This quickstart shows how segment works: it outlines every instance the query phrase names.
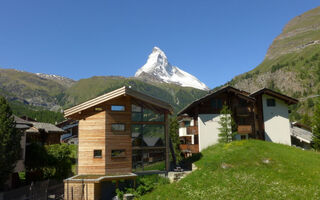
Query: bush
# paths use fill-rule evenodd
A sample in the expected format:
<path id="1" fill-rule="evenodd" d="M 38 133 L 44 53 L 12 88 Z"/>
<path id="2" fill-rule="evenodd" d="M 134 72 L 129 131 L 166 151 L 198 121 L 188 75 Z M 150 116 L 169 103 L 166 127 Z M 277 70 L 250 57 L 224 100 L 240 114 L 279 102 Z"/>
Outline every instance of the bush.
<path id="1" fill-rule="evenodd" d="M 140 176 L 136 179 L 136 188 L 126 188 L 123 190 L 118 189 L 116 190 L 117 196 L 121 199 L 125 193 L 129 193 L 134 194 L 135 198 L 138 198 L 150 192 L 156 188 L 162 185 L 169 184 L 169 180 L 156 174 L 152 175 L 148 175 Z"/>
<path id="2" fill-rule="evenodd" d="M 57 144 L 44 146 L 36 143 L 33 143 L 28 146 L 26 153 L 26 167 L 30 181 L 42 180 L 52 178 L 60 180 L 69 176 L 71 173 L 72 164 L 71 149 L 67 144 Z"/>
<path id="3" fill-rule="evenodd" d="M 54 178 L 59 179 L 63 179 L 67 177 L 71 174 L 72 161 L 71 158 L 71 151 L 70 147 L 66 144 L 56 144 L 47 146 L 46 147 L 49 159 L 49 167 L 54 169 L 52 176 Z"/>

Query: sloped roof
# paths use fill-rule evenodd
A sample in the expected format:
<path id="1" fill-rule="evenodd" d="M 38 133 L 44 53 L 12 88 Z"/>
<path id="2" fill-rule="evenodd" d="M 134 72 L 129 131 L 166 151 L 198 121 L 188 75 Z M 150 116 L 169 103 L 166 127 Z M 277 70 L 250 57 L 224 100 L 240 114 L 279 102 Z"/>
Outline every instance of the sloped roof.
<path id="1" fill-rule="evenodd" d="M 228 91 L 236 93 L 239 97 L 247 100 L 253 102 L 255 102 L 255 98 L 254 98 L 247 95 L 247 94 L 250 94 L 242 90 L 240 90 L 231 86 L 225 86 L 216 91 L 212 93 L 208 94 L 205 96 L 195 101 L 188 105 L 179 112 L 178 111 L 178 115 L 184 114 L 187 110 L 196 105 L 197 105 L 202 102 L 205 101 L 213 96 L 214 96 L 223 92 Z"/>
<path id="2" fill-rule="evenodd" d="M 258 90 L 258 91 L 251 93 L 251 94 L 243 90 L 240 90 L 231 86 L 225 86 L 212 93 L 208 94 L 205 96 L 195 101 L 188 105 L 179 112 L 178 113 L 179 116 L 183 114 L 192 107 L 204 101 L 213 96 L 226 91 L 230 91 L 235 93 L 241 98 L 245 99 L 249 101 L 255 102 L 256 100 L 256 96 L 260 95 L 261 94 L 266 94 L 285 101 L 289 105 L 298 103 L 298 100 L 296 99 L 280 93 L 267 88 L 263 88 Z"/>
<path id="3" fill-rule="evenodd" d="M 142 93 L 136 91 L 128 87 L 125 86 L 120 88 L 90 100 L 70 108 L 64 111 L 65 118 L 66 117 L 68 117 L 72 115 L 92 107 L 98 105 L 107 101 L 124 95 L 128 95 L 133 97 L 142 101 L 169 111 L 171 114 L 173 111 L 171 105 L 165 102 L 155 98 Z"/>
<path id="4" fill-rule="evenodd" d="M 33 126 L 34 125 L 30 122 L 20 118 L 14 115 L 12 116 L 14 116 L 14 120 L 16 124 L 15 127 L 18 129 L 27 129 Z"/>
<path id="5" fill-rule="evenodd" d="M 294 126 L 291 129 L 291 135 L 294 137 L 307 143 L 311 143 L 313 134 L 311 132 L 301 128 Z"/>
<path id="6" fill-rule="evenodd" d="M 49 123 L 37 122 L 31 122 L 33 125 L 34 126 L 25 131 L 31 133 L 37 133 L 42 130 L 48 133 L 57 133 L 57 132 L 61 133 L 65 132 L 64 130 L 54 125 Z"/>
<path id="7" fill-rule="evenodd" d="M 262 94 L 266 94 L 282 100 L 286 102 L 286 103 L 290 105 L 293 104 L 297 104 L 299 101 L 296 99 L 280 93 L 267 88 L 263 88 L 250 94 L 251 97 L 256 97 L 258 95 Z"/>

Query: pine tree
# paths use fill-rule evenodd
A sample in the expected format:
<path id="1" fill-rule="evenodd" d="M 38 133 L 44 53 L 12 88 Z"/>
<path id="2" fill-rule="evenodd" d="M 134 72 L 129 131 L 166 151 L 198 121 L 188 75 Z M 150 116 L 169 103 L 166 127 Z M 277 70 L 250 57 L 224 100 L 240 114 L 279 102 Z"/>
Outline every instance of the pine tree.
<path id="1" fill-rule="evenodd" d="M 9 176 L 13 171 L 15 167 L 16 163 L 20 156 L 21 149 L 20 142 L 21 138 L 21 134 L 15 127 L 15 123 L 13 115 L 11 110 L 7 102 L 4 97 L 0 97 L 0 190 L 4 188 L 4 184 L 9 177 Z"/>
<path id="2" fill-rule="evenodd" d="M 181 159 L 179 144 L 180 146 L 179 131 L 179 124 L 176 117 L 170 119 L 170 124 L 169 133 L 171 145 L 170 146 L 170 150 L 172 155 L 172 159 L 174 163 L 175 166 L 176 164 L 176 163 L 181 161 L 182 157 Z"/>
<path id="3" fill-rule="evenodd" d="M 312 142 L 314 150 L 315 148 L 318 152 L 320 149 L 320 101 L 319 99 L 315 105 L 314 114 L 312 122 L 313 141 Z"/>
<path id="4" fill-rule="evenodd" d="M 232 117 L 232 113 L 230 109 L 229 109 L 227 105 L 224 105 L 220 113 L 221 115 L 219 123 L 220 127 L 219 129 L 220 133 L 219 134 L 219 142 L 222 143 L 228 143 L 232 141 L 236 133 L 234 132 L 233 131 L 234 121 Z"/>

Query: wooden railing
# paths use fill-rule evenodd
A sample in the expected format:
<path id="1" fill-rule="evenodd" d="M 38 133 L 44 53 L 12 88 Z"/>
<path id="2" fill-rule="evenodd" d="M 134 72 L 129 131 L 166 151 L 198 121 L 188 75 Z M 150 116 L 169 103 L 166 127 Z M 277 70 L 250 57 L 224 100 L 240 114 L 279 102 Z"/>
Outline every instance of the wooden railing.
<path id="1" fill-rule="evenodd" d="M 198 135 L 198 127 L 196 126 L 191 126 L 187 127 L 187 135 Z"/>
<path id="2" fill-rule="evenodd" d="M 197 144 L 180 144 L 180 150 L 183 151 L 191 151 L 191 153 L 199 153 L 199 145 Z"/>
<path id="3" fill-rule="evenodd" d="M 252 133 L 252 126 L 250 125 L 238 125 L 238 133 L 241 134 L 248 134 Z"/>

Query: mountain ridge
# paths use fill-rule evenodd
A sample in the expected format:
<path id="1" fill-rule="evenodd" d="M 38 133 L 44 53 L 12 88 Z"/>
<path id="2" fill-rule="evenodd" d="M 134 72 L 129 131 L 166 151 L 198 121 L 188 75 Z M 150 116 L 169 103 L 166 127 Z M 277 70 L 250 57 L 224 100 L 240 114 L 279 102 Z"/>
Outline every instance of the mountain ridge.
<path id="1" fill-rule="evenodd" d="M 289 21 L 284 27 L 280 35 L 277 36 L 269 47 L 264 60 L 256 67 L 252 70 L 234 77 L 234 78 L 225 85 L 231 85 L 251 92 L 259 88 L 266 87 L 302 100 L 297 105 L 291 106 L 291 120 L 296 121 L 300 121 L 311 126 L 311 117 L 316 96 L 320 94 L 320 8 L 319 6 L 298 16 Z"/>

